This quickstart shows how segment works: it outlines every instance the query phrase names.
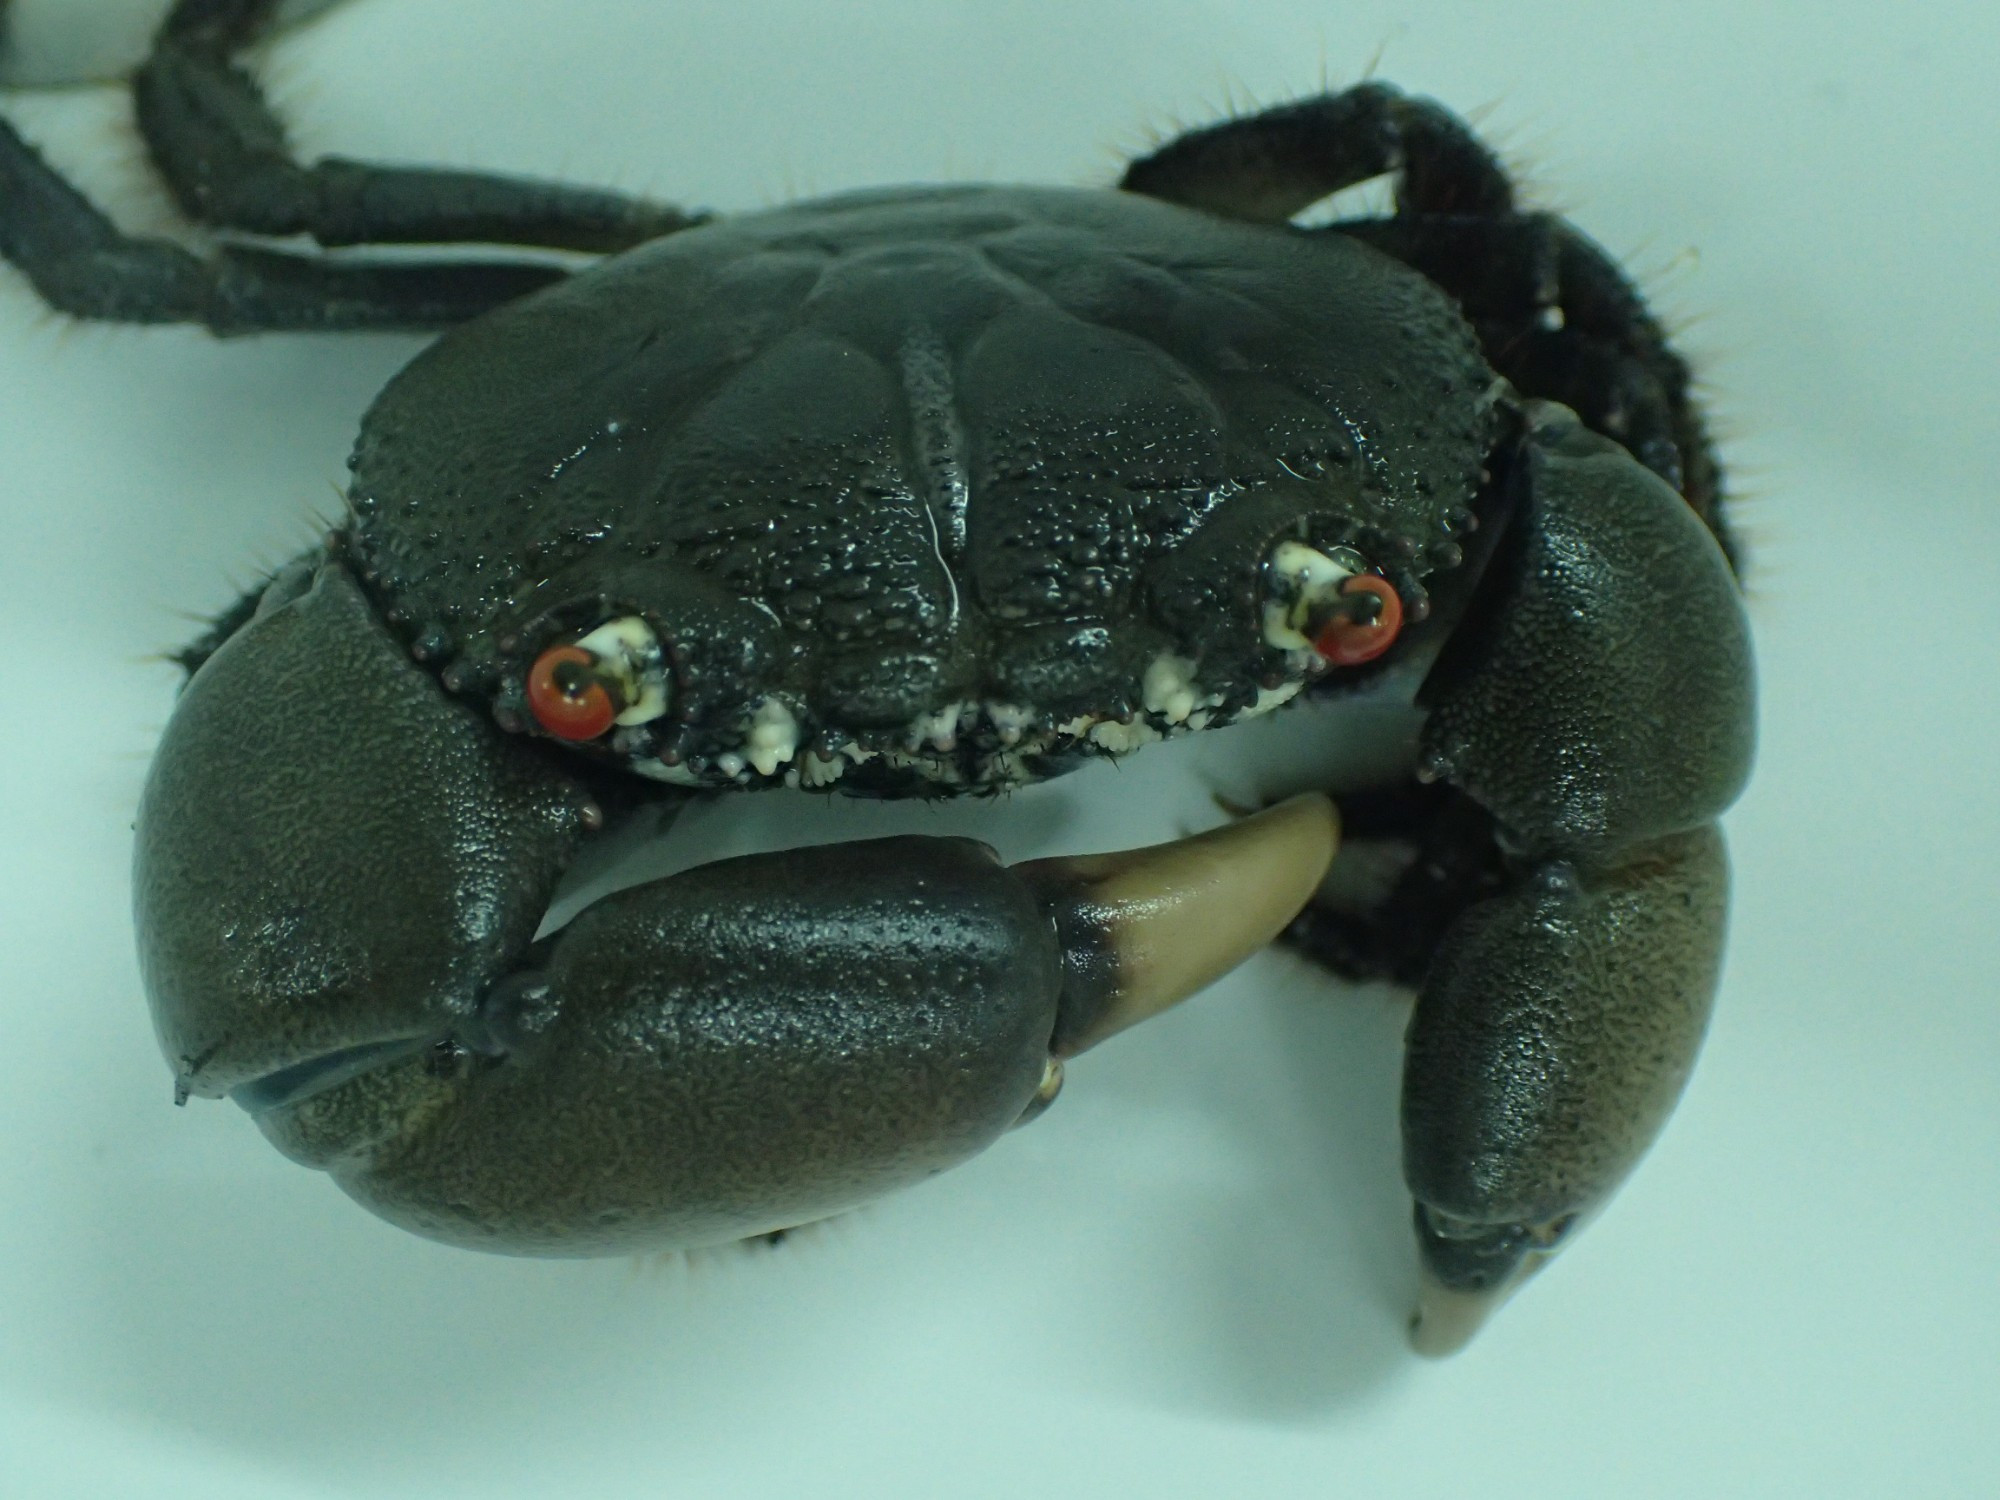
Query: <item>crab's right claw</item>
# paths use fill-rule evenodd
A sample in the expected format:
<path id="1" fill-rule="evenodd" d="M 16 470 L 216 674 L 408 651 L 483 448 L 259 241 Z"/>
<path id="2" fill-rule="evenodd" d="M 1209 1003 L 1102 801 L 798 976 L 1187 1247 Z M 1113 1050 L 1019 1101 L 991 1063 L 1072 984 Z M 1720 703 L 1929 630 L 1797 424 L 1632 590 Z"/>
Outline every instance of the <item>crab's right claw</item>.
<path id="1" fill-rule="evenodd" d="M 830 1214 L 963 1160 L 1052 1098 L 1063 1058 L 1198 988 L 1271 939 L 1307 899 L 1329 864 L 1336 832 L 1330 803 L 1317 795 L 1160 849 L 1003 867 L 985 845 L 958 838 L 894 838 L 722 860 L 603 898 L 549 940 L 533 940 L 555 882 L 596 818 L 559 752 L 500 732 L 410 661 L 338 564 L 290 574 L 194 677 L 163 742 L 141 811 L 137 881 L 142 955 L 160 1034 L 185 1092 L 236 1097 L 278 1145 L 393 1221 L 439 1239 L 512 1253 L 589 1254 L 696 1245 L 768 1232 Z"/>
<path id="2" fill-rule="evenodd" d="M 821 1218 L 959 1163 L 1047 1104 L 1061 1080 L 1061 1054 L 1179 999 L 1268 942 L 1305 900 L 1332 853 L 1332 810 L 1316 797 L 1182 845 L 1012 871 L 970 839 L 902 837 L 720 860 L 598 901 L 495 990 L 457 1035 L 476 1054 L 451 1071 L 411 1063 L 260 1117 L 267 1131 L 292 1153 L 327 1165 L 345 1188 L 384 1216 L 436 1238 L 512 1251 L 583 1253 L 733 1240 Z"/>

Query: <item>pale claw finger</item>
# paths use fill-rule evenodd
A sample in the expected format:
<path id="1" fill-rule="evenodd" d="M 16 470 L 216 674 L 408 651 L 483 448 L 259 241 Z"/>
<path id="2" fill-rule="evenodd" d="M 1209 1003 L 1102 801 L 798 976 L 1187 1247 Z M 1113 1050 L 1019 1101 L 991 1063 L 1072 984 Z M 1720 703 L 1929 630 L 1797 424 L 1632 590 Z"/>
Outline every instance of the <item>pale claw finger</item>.
<path id="1" fill-rule="evenodd" d="M 1309 899 L 1326 873 L 1338 841 L 1338 813 L 1326 795 L 1307 793 L 1201 835 L 1140 850 L 1030 861 L 1012 869 L 1032 886 L 1054 919 L 1064 956 L 1065 980 L 1052 1053 L 1070 1057 L 1206 987 L 1274 939 Z"/>

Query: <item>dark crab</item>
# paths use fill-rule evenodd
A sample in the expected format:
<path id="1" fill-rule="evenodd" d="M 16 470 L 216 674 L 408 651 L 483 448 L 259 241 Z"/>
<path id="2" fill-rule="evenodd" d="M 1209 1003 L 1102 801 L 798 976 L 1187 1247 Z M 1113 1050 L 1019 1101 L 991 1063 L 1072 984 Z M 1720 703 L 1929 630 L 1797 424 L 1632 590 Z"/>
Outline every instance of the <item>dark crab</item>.
<path id="1" fill-rule="evenodd" d="M 259 329 L 455 328 L 390 383 L 361 428 L 346 521 L 182 654 L 190 678 L 156 759 L 138 823 L 137 914 L 146 985 L 180 1094 L 235 1097 L 280 1148 L 418 1233 L 495 1251 L 582 1255 L 750 1237 L 820 1217 L 965 1158 L 1053 1099 L 1065 1058 L 1210 979 L 1279 932 L 1339 972 L 1415 986 L 1402 1109 L 1431 1346 L 1449 1346 L 1608 1196 L 1660 1129 L 1694 1062 L 1717 978 L 1727 879 L 1717 819 L 1746 779 L 1752 739 L 1751 660 L 1712 457 L 1679 360 L 1611 260 L 1559 218 L 1522 211 L 1489 151 L 1439 106 L 1373 83 L 1189 133 L 1130 167 L 1118 191 L 939 186 L 852 194 L 721 222 L 614 195 L 478 175 L 296 161 L 236 53 L 273 19 L 273 0 L 182 0 L 136 79 L 140 126 L 176 198 L 194 218 L 243 233 L 342 245 L 471 242 L 608 254 L 590 266 L 491 256 L 374 262 L 234 241 L 208 255 L 121 234 L 0 125 L 0 248 L 54 307 L 78 317 Z M 1315 794 L 1160 850 L 1005 866 L 971 840 L 902 837 L 719 861 L 613 894 L 538 939 L 557 881 L 610 824 L 719 793 L 786 785 L 887 797 L 993 792 L 1312 697 L 1407 685 L 1424 717 L 1415 755 L 1392 784 L 1341 790 L 1348 837 L 1335 866 L 1332 806 Z M 1397 173 L 1394 215 L 1301 229 L 1292 217 L 1345 186 Z"/>

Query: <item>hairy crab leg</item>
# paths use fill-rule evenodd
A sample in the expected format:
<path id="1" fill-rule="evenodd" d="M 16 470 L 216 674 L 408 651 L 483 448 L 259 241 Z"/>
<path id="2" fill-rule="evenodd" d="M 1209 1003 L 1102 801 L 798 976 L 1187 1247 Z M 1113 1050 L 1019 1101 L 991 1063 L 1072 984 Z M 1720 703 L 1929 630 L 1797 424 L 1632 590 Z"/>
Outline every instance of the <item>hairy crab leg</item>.
<path id="1" fill-rule="evenodd" d="M 1425 780 L 1358 841 L 1415 855 L 1388 896 L 1356 912 L 1325 901 L 1291 935 L 1342 972 L 1390 977 L 1419 987 L 1403 1082 L 1404 1167 L 1413 1196 L 1424 1287 L 1412 1338 L 1425 1353 L 1449 1353 L 1607 1199 L 1659 1130 L 1693 1065 L 1719 973 L 1728 870 L 1715 820 L 1747 776 L 1754 722 L 1751 662 L 1715 459 L 1681 359 L 1613 260 L 1558 217 L 1520 212 L 1503 166 L 1470 129 L 1434 103 L 1370 82 L 1185 134 L 1129 167 L 1122 188 L 1232 217 L 1279 224 L 1351 184 L 1396 173 L 1396 212 L 1388 219 L 1337 222 L 1312 232 L 1361 240 L 1417 269 L 1460 303 L 1494 369 L 1524 396 L 1520 445 L 1494 455 L 1507 490 L 1479 547 L 1502 551 L 1443 580 L 1439 595 L 1460 594 L 1430 626 L 1433 645 L 1450 632 L 1423 688 Z"/>
<path id="2" fill-rule="evenodd" d="M 138 119 L 155 160 L 183 209 L 200 221 L 264 236 L 308 234 L 327 245 L 473 242 L 600 252 L 621 249 L 703 221 L 670 206 L 610 193 L 491 174 L 383 167 L 334 158 L 302 166 L 291 157 L 282 128 L 250 76 L 233 62 L 236 52 L 269 28 L 321 7 L 306 0 L 179 0 L 134 82 Z M 74 317 L 114 322 L 198 324 L 221 336 L 280 330 L 437 330 L 468 320 L 567 277 L 566 268 L 545 260 L 466 258 L 377 263 L 342 261 L 284 247 L 224 244 L 203 256 L 165 238 L 130 236 L 71 186 L 6 121 L 0 121 L 0 255 L 22 271 L 48 306 Z M 0 29 L 0 65 L 66 77 L 98 65 L 89 49 L 64 59 L 21 37 L 12 40 L 36 54 L 5 50 L 13 33 Z M 0 0 L 0 27 L 16 19 Z"/>
<path id="3" fill-rule="evenodd" d="M 434 330 L 464 321 L 564 278 L 564 270 L 544 264 L 495 262 L 380 264 L 335 263 L 310 253 L 225 245 L 204 258 L 167 239 L 127 235 L 59 175 L 6 121 L 0 119 L 0 256 L 16 266 L 50 308 L 76 318 L 127 323 L 195 323 L 221 336 L 273 330 Z"/>
<path id="4" fill-rule="evenodd" d="M 1691 371 L 1613 258 L 1557 215 L 1520 211 L 1503 165 L 1474 132 L 1440 105 L 1375 82 L 1283 105 L 1181 136 L 1129 166 L 1123 189 L 1235 217 L 1280 223 L 1340 190 L 1386 173 L 1398 173 L 1396 211 L 1390 218 L 1343 220 L 1318 231 L 1362 240 L 1422 272 L 1460 303 L 1494 369 L 1525 395 L 1567 404 L 1594 429 L 1618 441 L 1683 494 L 1735 563 L 1738 551 L 1721 510 L 1721 469 L 1691 388 Z"/>
<path id="5" fill-rule="evenodd" d="M 619 193 L 489 173 L 375 165 L 332 156 L 305 165 L 293 159 L 281 123 L 235 56 L 280 18 L 279 0 L 180 0 L 159 33 L 153 52 L 133 79 L 137 120 L 154 160 L 183 210 L 198 221 L 271 237 L 306 234 L 323 245 L 474 242 L 604 253 L 621 250 L 702 222 L 707 216 Z"/>

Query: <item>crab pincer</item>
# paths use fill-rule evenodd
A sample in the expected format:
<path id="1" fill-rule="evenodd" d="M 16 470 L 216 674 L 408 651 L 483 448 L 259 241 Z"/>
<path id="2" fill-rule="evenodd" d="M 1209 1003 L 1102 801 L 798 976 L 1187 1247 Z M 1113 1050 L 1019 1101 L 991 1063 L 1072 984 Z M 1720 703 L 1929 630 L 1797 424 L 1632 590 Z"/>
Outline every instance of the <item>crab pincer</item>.
<path id="1" fill-rule="evenodd" d="M 604 897 L 551 937 L 534 937 L 554 883 L 598 821 L 587 791 L 533 742 L 492 736 L 404 656 L 336 564 L 314 578 L 275 585 L 268 607 L 208 662 L 173 719 L 147 791 L 138 856 L 142 950 L 160 1029 L 185 1093 L 236 1097 L 275 1143 L 393 1221 L 440 1239 L 506 1252 L 574 1255 L 705 1244 L 781 1229 L 837 1212 L 967 1158 L 1051 1099 L 1065 1058 L 1193 992 L 1271 940 L 1318 885 L 1337 842 L 1332 803 L 1312 794 L 1215 831 L 1153 849 L 1003 866 L 983 843 L 908 836 L 725 859 Z M 353 732 L 363 713 L 394 738 Z"/>

